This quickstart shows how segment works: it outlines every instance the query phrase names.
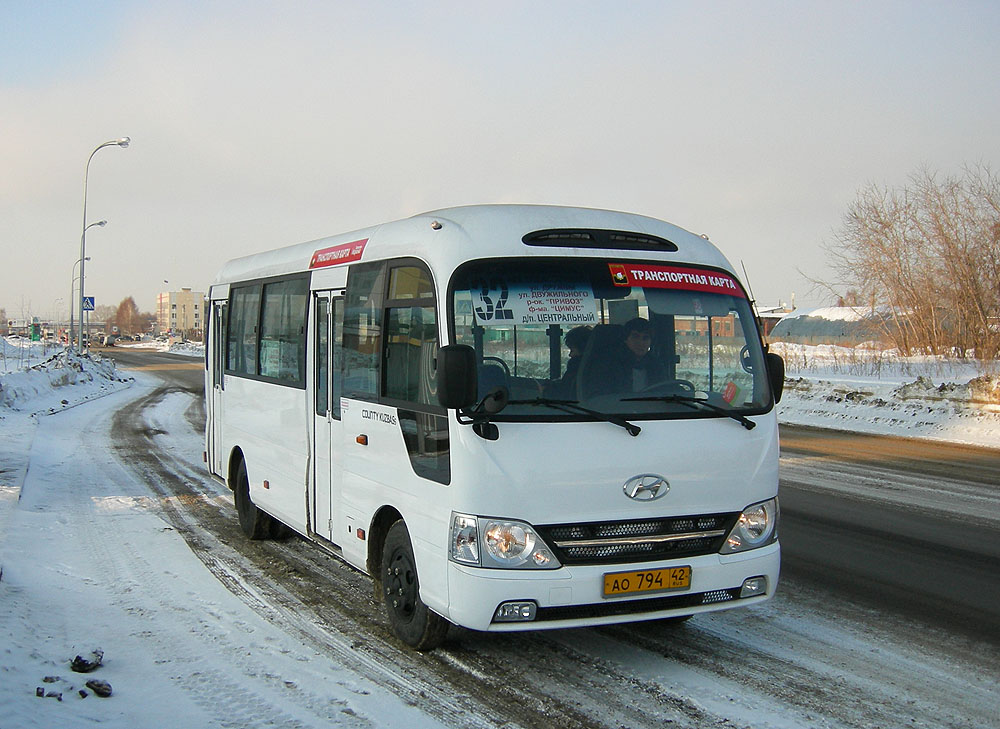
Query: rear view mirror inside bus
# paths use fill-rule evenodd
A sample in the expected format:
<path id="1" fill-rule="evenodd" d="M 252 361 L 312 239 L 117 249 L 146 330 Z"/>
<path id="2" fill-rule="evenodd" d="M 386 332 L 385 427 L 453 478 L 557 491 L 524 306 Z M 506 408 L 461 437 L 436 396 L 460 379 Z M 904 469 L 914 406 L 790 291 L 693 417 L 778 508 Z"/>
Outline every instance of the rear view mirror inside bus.
<path id="1" fill-rule="evenodd" d="M 437 360 L 437 382 L 438 400 L 443 407 L 451 409 L 469 408 L 476 404 L 478 386 L 475 350 L 471 346 L 454 344 L 442 346 L 438 351 Z"/>

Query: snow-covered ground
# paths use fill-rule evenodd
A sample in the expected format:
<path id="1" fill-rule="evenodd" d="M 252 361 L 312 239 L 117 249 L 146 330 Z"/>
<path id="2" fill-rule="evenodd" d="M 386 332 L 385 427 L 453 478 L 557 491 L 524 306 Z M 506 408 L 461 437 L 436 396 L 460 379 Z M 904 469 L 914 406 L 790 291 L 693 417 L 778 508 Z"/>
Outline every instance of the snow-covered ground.
<path id="1" fill-rule="evenodd" d="M 0 374 L 0 728 L 9 729 L 68 726 L 137 727 L 301 727 L 306 726 L 437 727 L 441 724 L 379 683 L 361 678 L 352 668 L 307 651 L 286 632 L 251 609 L 211 573 L 163 517 L 155 496 L 117 461 L 110 431 L 115 410 L 155 388 L 154 375 L 118 371 L 112 361 L 96 353 L 82 358 L 69 353 L 16 345 L 7 350 L 7 362 L 31 363 L 28 368 Z M 165 448 L 184 450 L 192 462 L 200 461 L 201 437 L 184 418 L 191 397 L 179 392 L 156 408 L 157 426 L 176 435 Z M 103 651 L 102 665 L 91 673 L 73 672 L 70 664 L 77 655 L 90 659 L 95 649 Z M 113 694 L 101 699 L 87 681 L 108 681 Z M 208 481 L 219 489 L 218 498 L 230 502 L 224 486 Z"/>
<path id="2" fill-rule="evenodd" d="M 154 388 L 153 375 L 115 370 L 114 363 L 96 352 L 86 358 L 18 341 L 1 344 L 0 371 L 0 727 L 85 726 L 300 726 L 433 727 L 464 725 L 429 713 L 356 666 L 308 647 L 266 616 L 267 606 L 254 610 L 211 573 L 160 513 L 156 496 L 117 460 L 110 432 L 114 411 Z M 900 361 L 886 356 L 862 363 L 857 352 L 772 346 L 787 357 L 789 380 L 780 411 L 781 421 L 970 442 L 1000 447 L 995 377 L 982 388 L 967 386 L 978 374 L 969 365 L 936 361 Z M 201 438 L 184 419 L 191 397 L 178 393 L 157 405 L 155 429 L 175 435 L 163 447 L 184 451 L 189 462 L 200 462 Z M 803 716 L 778 710 L 758 724 L 741 694 L 736 704 L 714 703 L 699 689 L 704 706 L 736 718 L 739 725 L 789 728 L 803 726 Z M 71 671 L 74 656 L 88 657 L 94 648 L 104 649 L 103 665 L 90 675 Z M 111 699 L 100 699 L 86 681 L 107 680 L 115 690 Z M 224 488 L 216 483 L 219 502 L 230 500 Z M 202 357 L 201 348 L 186 347 L 186 355 Z M 975 696 L 990 694 L 989 681 Z"/>
<path id="3" fill-rule="evenodd" d="M 868 433 L 930 439 L 1000 448 L 1000 362 L 986 367 L 974 361 L 925 356 L 901 357 L 894 353 L 865 347 L 851 348 L 828 345 L 809 346 L 778 342 L 771 344 L 771 350 L 785 358 L 786 382 L 783 397 L 778 407 L 778 422 Z"/>

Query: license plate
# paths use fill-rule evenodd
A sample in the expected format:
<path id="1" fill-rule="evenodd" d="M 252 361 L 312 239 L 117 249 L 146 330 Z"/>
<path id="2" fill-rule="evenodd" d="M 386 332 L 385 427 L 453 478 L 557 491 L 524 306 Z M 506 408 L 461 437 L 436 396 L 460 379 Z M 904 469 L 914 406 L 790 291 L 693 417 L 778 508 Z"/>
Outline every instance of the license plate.
<path id="1" fill-rule="evenodd" d="M 607 597 L 628 594 L 657 592 L 688 589 L 691 582 L 691 566 L 686 566 L 657 569 L 604 574 L 603 596 Z"/>

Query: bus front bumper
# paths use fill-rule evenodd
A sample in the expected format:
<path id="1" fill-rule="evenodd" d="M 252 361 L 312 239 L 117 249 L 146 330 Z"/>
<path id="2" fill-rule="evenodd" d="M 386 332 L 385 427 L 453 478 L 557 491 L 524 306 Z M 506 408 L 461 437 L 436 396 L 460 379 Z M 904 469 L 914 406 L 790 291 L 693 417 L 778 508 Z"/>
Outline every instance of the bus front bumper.
<path id="1" fill-rule="evenodd" d="M 508 570 L 476 568 L 449 562 L 449 620 L 464 627 L 485 631 L 510 631 L 576 627 L 677 617 L 755 604 L 771 597 L 776 589 L 780 570 L 780 547 L 777 542 L 768 546 L 735 555 L 707 555 L 671 561 L 593 566 L 565 566 L 555 570 Z M 632 571 L 654 570 L 688 565 L 691 569 L 690 586 L 684 589 L 606 597 L 602 595 L 605 574 Z"/>

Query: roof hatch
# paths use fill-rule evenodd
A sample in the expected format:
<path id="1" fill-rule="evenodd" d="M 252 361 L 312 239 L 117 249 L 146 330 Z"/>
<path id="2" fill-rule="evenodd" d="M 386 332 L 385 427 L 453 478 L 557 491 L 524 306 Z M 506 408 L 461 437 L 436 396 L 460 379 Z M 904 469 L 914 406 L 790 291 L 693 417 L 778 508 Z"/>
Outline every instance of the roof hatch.
<path id="1" fill-rule="evenodd" d="M 677 245 L 666 239 L 648 234 L 622 231 L 595 229 L 564 228 L 534 231 L 523 236 L 522 240 L 524 244 L 532 246 L 632 250 L 648 250 L 675 252 L 679 249 Z"/>

